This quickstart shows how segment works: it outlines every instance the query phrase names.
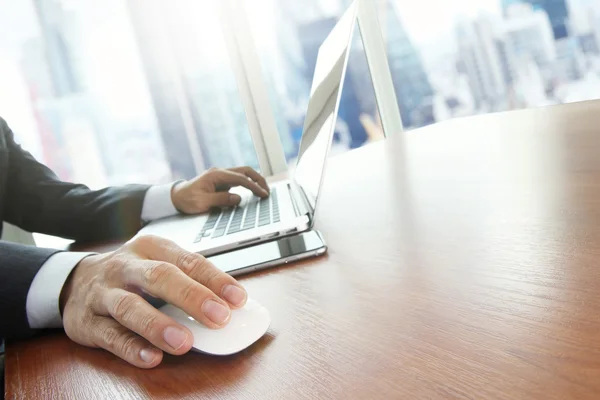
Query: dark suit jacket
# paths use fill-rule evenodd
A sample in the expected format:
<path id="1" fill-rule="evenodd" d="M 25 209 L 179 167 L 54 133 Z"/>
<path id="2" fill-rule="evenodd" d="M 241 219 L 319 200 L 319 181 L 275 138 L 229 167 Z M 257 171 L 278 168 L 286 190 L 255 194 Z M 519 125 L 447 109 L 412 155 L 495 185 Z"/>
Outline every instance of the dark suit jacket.
<path id="1" fill-rule="evenodd" d="M 5 221 L 31 232 L 38 232 L 83 241 L 100 241 L 133 235 L 141 226 L 141 211 L 147 186 L 136 185 L 92 191 L 85 186 L 60 181 L 52 171 L 38 162 L 14 141 L 13 133 L 4 120 L 0 117 L 0 221 Z M 26 311 L 26 300 L 29 288 L 37 272 L 49 257 L 58 250 L 43 249 L 0 241 L 0 338 L 23 337 L 32 333 L 28 323 Z"/>

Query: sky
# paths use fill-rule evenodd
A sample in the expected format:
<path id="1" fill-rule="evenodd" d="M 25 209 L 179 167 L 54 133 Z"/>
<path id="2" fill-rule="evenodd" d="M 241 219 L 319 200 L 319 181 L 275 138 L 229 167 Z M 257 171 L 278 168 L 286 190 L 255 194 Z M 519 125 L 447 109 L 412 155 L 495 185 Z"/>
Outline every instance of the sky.
<path id="1" fill-rule="evenodd" d="M 500 14 L 500 0 L 396 0 L 398 5 L 402 21 L 407 31 L 415 43 L 428 43 L 452 31 L 457 20 L 462 16 L 472 17 L 481 12 L 495 13 Z"/>
<path id="2" fill-rule="evenodd" d="M 7 52 L 13 53 L 18 50 L 23 40 L 38 32 L 37 23 L 31 1 L 29 0 L 0 0 L 0 57 Z"/>
<path id="3" fill-rule="evenodd" d="M 402 15 L 402 20 L 411 36 L 416 43 L 422 43 L 431 41 L 452 29 L 457 18 L 462 15 L 473 16 L 480 11 L 493 12 L 499 12 L 499 0 L 396 0 Z M 34 13 L 30 0 L 0 0 L 0 38 L 4 38 L 0 43 L 0 52 L 9 48 L 12 52 L 16 44 L 36 30 Z M 331 0 L 321 0 L 325 2 Z"/>

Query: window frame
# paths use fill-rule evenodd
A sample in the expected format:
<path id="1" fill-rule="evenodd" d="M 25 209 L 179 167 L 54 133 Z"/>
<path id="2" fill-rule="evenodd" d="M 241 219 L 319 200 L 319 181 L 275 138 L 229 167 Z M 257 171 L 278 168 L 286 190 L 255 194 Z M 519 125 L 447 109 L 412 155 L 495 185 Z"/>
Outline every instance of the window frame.
<path id="1" fill-rule="evenodd" d="M 220 5 L 220 16 L 227 49 L 245 111 L 249 129 L 255 148 L 261 172 L 267 176 L 277 175 L 287 171 L 288 167 L 273 111 L 270 103 L 266 81 L 264 78 L 261 61 L 253 37 L 244 2 L 237 0 L 221 0 Z M 403 130 L 402 121 L 388 60 L 385 43 L 377 12 L 377 3 L 367 0 L 355 0 L 357 8 L 357 22 L 360 32 L 379 111 L 384 134 L 401 134 Z"/>

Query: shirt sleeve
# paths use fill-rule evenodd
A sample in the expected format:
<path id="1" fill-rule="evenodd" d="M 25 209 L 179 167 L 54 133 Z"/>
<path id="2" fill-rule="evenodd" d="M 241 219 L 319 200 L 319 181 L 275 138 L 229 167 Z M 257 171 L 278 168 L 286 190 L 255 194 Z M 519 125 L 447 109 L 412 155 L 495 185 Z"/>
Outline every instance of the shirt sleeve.
<path id="1" fill-rule="evenodd" d="M 36 275 L 28 292 L 26 304 L 27 317 L 31 329 L 45 329 L 62 327 L 62 319 L 59 307 L 59 300 L 62 289 L 69 275 L 82 259 L 95 253 L 60 252 L 50 257 L 42 266 Z M 144 198 L 141 219 L 146 222 L 179 214 L 171 199 L 171 189 L 177 182 L 169 184 L 154 186 L 147 190 Z"/>
<path id="2" fill-rule="evenodd" d="M 146 222 L 177 215 L 178 211 L 172 202 L 171 193 L 173 186 L 179 182 L 162 185 L 152 186 L 146 193 L 143 204 L 141 219 Z"/>
<path id="3" fill-rule="evenodd" d="M 31 329 L 39 329 L 58 328 L 62 327 L 62 319 L 59 307 L 59 300 L 62 289 L 69 275 L 82 259 L 95 253 L 60 252 L 53 255 L 45 262 L 37 273 L 29 289 L 26 302 L 26 311 L 29 324 Z"/>

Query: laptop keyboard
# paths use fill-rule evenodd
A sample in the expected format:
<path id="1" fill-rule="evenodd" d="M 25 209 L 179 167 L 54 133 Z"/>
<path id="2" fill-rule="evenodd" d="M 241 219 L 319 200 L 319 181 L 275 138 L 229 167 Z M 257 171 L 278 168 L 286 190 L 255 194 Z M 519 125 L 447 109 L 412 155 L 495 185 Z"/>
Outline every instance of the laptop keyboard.
<path id="1" fill-rule="evenodd" d="M 280 222 L 280 216 L 277 189 L 273 187 L 269 197 L 263 199 L 253 196 L 250 199 L 244 206 L 237 206 L 233 208 L 212 210 L 202 229 L 196 238 L 195 243 L 199 242 L 204 238 L 216 238 L 267 225 Z"/>

